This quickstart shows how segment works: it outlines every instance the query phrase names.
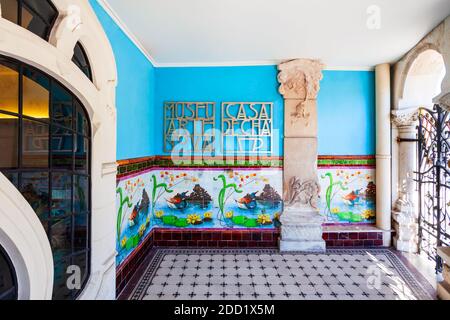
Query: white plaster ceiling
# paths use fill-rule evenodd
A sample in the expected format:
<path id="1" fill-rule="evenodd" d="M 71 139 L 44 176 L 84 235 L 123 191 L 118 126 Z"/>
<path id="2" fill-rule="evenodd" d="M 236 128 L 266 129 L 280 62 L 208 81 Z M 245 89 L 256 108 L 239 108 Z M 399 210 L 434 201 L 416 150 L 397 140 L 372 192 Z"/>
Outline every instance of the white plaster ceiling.
<path id="1" fill-rule="evenodd" d="M 219 65 L 266 64 L 294 58 L 319 58 L 330 68 L 369 68 L 381 63 L 396 61 L 450 14 L 450 0 L 444 0 L 125 0 L 103 0 L 116 18 L 141 45 L 157 65 Z M 369 29 L 366 24 L 369 17 L 367 10 L 373 4 L 380 8 L 380 29 Z"/>

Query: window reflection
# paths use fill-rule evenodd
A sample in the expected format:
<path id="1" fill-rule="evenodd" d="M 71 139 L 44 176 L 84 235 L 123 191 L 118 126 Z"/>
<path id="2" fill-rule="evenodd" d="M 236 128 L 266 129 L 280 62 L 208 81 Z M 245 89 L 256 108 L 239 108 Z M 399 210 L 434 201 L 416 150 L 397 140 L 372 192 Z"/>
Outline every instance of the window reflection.
<path id="1" fill-rule="evenodd" d="M 0 300 L 17 300 L 17 288 L 15 271 L 11 262 L 5 250 L 0 246 Z"/>
<path id="2" fill-rule="evenodd" d="M 3 118 L 0 112 L 0 144 L 1 148 L 0 157 L 0 168 L 13 168 L 18 167 L 18 151 L 19 129 L 19 121 L 18 117 L 10 116 Z"/>
<path id="3" fill-rule="evenodd" d="M 16 0 L 0 0 L 1 14 L 1 16 L 5 19 L 10 21 L 16 24 L 18 24 L 18 1 Z"/>
<path id="4" fill-rule="evenodd" d="M 0 111 L 4 111 L 16 113 L 18 112 L 19 102 L 19 74 L 13 67 L 5 66 L 0 64 Z M 4 119 L 10 117 L 5 114 L 0 114 L 0 119 Z M 4 63 L 1 61 L 0 59 L 0 63 Z"/>
<path id="5" fill-rule="evenodd" d="M 72 213 L 72 175 L 65 173 L 52 173 L 52 196 L 51 209 L 51 213 L 52 217 L 64 216 Z"/>
<path id="6" fill-rule="evenodd" d="M 23 114 L 30 117 L 47 120 L 49 117 L 49 79 L 41 74 L 28 68 L 24 68 L 23 71 L 24 76 L 23 79 Z"/>
<path id="7" fill-rule="evenodd" d="M 29 203 L 39 218 L 44 224 L 44 228 L 48 231 L 48 227 L 46 223 L 48 220 L 49 196 L 49 178 L 47 172 L 34 172 L 30 173 L 21 173 L 21 182 L 20 191 L 24 197 Z"/>
<path id="8" fill-rule="evenodd" d="M 21 192 L 40 220 L 50 240 L 54 259 L 55 275 L 53 299 L 75 299 L 82 289 L 69 290 L 65 284 L 68 266 L 75 264 L 81 268 L 84 285 L 89 273 L 90 243 L 89 229 L 91 212 L 90 205 L 90 125 L 87 114 L 79 101 L 66 89 L 55 80 L 44 74 L 22 63 L 0 56 L 0 170 Z"/>
<path id="9" fill-rule="evenodd" d="M 72 103 L 73 105 L 72 99 L 72 95 L 66 90 L 57 84 L 53 84 L 52 93 L 52 119 L 57 125 L 72 129 L 72 116 L 73 110 Z"/>
<path id="10" fill-rule="evenodd" d="M 35 168 L 44 168 L 48 167 L 49 136 L 48 125 L 38 122 L 30 120 L 23 119 L 22 137 L 22 164 L 24 167 Z"/>
<path id="11" fill-rule="evenodd" d="M 19 1 L 15 0 L 0 0 L 1 9 L 1 14 L 3 18 L 8 20 L 13 23 L 17 24 L 46 40 L 48 39 L 52 27 L 58 15 L 56 8 L 53 5 L 50 0 L 23 0 Z"/>

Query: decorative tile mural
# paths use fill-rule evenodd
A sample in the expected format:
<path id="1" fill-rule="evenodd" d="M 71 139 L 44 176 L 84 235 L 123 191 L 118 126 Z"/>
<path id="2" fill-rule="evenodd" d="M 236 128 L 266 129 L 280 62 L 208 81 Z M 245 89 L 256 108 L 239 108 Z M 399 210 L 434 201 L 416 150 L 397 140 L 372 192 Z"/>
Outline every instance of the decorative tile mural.
<path id="1" fill-rule="evenodd" d="M 375 223 L 375 198 L 376 194 L 375 175 L 375 168 L 356 168 L 348 167 L 326 168 L 319 168 L 319 182 L 321 186 L 320 213 L 327 217 L 327 223 L 333 224 L 348 223 Z"/>
<path id="2" fill-rule="evenodd" d="M 227 169 L 213 168 L 204 169 L 182 168 L 156 168 L 118 180 L 117 188 L 117 226 L 118 252 L 117 263 L 120 264 L 126 257 L 154 227 L 177 228 L 273 228 L 279 225 L 279 218 L 282 208 L 282 170 L 278 168 L 231 168 Z"/>
<path id="3" fill-rule="evenodd" d="M 154 227 L 173 228 L 193 228 L 197 229 L 238 228 L 269 229 L 279 227 L 279 218 L 282 211 L 282 167 L 276 167 L 172 167 L 158 167 L 150 160 L 146 159 L 142 164 L 123 163 L 130 169 L 119 174 L 117 184 L 116 203 L 117 213 L 117 265 L 121 264 L 149 233 Z M 331 158 L 321 157 L 319 161 L 319 182 L 321 186 L 320 205 L 320 213 L 326 217 L 327 224 L 360 224 L 375 223 L 375 169 L 372 157 L 349 157 Z"/>

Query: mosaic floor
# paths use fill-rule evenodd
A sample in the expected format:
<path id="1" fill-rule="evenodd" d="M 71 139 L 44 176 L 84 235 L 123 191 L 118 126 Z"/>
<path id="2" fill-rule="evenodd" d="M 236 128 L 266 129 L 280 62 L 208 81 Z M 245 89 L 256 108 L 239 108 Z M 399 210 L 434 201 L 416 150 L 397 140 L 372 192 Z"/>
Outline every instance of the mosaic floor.
<path id="1" fill-rule="evenodd" d="M 224 249 L 173 249 L 157 248 L 144 274 L 128 299 L 151 300 L 163 299 L 196 300 L 260 300 L 282 300 L 287 299 L 302 300 L 348 300 L 420 300 L 433 299 L 426 283 L 420 281 L 420 276 L 406 266 L 404 262 L 390 249 L 343 249 L 329 250 L 324 254 L 309 254 L 303 253 L 283 254 L 271 249 L 238 250 Z"/>

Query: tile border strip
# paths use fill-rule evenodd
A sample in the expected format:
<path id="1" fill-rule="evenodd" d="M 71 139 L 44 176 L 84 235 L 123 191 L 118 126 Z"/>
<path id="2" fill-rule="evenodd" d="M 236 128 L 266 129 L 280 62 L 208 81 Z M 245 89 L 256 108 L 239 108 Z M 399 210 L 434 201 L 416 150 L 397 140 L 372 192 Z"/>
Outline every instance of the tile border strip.
<path id="1" fill-rule="evenodd" d="M 228 163 L 224 160 L 219 160 L 210 158 L 205 162 L 182 164 L 175 165 L 169 156 L 151 156 L 131 159 L 118 160 L 117 177 L 124 177 L 132 174 L 136 174 L 154 168 L 166 168 L 171 169 L 175 168 L 192 169 L 203 169 L 207 168 L 214 169 L 229 169 L 233 168 L 248 169 L 283 168 L 283 157 L 261 157 L 257 159 L 246 157 L 236 157 L 234 163 Z M 318 168 L 338 168 L 342 167 L 349 168 L 375 168 L 375 156 L 318 156 Z"/>

